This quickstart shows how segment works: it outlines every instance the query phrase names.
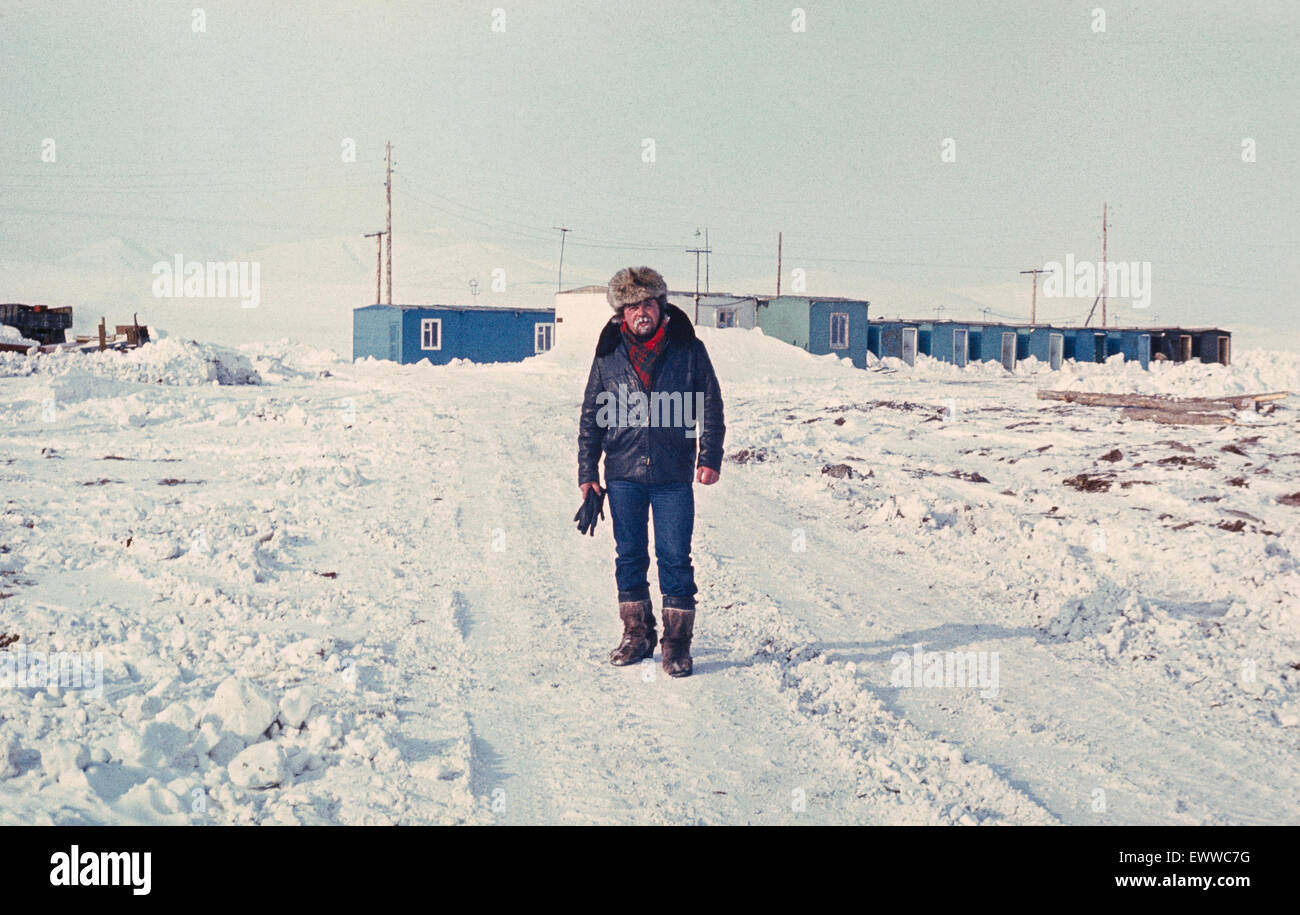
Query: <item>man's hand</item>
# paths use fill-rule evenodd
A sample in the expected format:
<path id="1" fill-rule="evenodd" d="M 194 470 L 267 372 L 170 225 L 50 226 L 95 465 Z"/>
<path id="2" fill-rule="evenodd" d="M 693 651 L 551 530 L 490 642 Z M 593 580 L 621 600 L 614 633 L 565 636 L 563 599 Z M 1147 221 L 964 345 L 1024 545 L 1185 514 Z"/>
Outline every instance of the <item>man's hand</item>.
<path id="1" fill-rule="evenodd" d="M 704 485 L 710 485 L 716 482 L 719 478 L 719 473 L 711 468 L 700 466 L 697 471 L 696 481 Z"/>
<path id="2" fill-rule="evenodd" d="M 594 490 L 598 496 L 602 494 L 601 486 L 596 482 L 580 483 L 580 490 L 585 500 L 588 490 Z"/>

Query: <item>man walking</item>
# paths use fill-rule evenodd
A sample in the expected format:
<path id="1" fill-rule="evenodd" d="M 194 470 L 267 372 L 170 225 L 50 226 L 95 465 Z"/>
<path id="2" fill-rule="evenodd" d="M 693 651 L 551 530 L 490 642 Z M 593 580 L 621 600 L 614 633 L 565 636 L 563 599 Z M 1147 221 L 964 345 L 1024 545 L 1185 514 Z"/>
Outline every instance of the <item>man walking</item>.
<path id="1" fill-rule="evenodd" d="M 615 314 L 600 334 L 582 405 L 578 441 L 579 484 L 585 499 L 588 490 L 601 494 L 597 464 L 603 450 L 605 478 L 617 553 L 615 566 L 620 616 L 625 626 L 622 641 L 610 654 L 611 663 L 620 667 L 653 657 L 657 637 L 647 575 L 649 567 L 647 524 L 651 511 L 663 613 L 662 668 L 677 678 L 692 673 L 691 649 L 697 593 L 690 556 L 694 514 L 693 479 L 707 486 L 718 480 L 725 432 L 721 392 L 712 364 L 687 315 L 667 300 L 668 289 L 660 273 L 646 266 L 619 270 L 608 284 L 607 299 Z"/>

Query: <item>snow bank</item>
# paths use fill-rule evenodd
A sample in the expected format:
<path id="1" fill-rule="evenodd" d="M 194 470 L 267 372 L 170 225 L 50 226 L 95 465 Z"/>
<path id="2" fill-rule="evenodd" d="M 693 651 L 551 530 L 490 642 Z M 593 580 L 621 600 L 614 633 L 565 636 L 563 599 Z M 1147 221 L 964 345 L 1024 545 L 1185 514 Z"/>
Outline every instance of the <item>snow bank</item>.
<path id="1" fill-rule="evenodd" d="M 24 337 L 17 328 L 5 325 L 0 325 L 0 343 L 26 345 L 39 345 L 39 341 Z"/>
<path id="2" fill-rule="evenodd" d="M 1196 361 L 1184 363 L 1153 361 L 1147 370 L 1135 361 L 1125 361 L 1121 355 L 1112 356 L 1104 363 L 1065 361 L 1060 371 L 1052 370 L 1049 364 L 1032 357 L 1017 361 L 1014 372 L 1010 373 L 997 361 L 973 361 L 963 368 L 919 353 L 911 367 L 899 358 L 869 356 L 867 368 L 879 368 L 907 374 L 914 380 L 937 379 L 947 380 L 1033 377 L 1050 388 L 1111 393 L 1130 392 L 1179 396 L 1211 396 L 1285 390 L 1300 391 L 1300 354 L 1261 350 L 1241 350 L 1231 366 Z"/>
<path id="3" fill-rule="evenodd" d="M 253 367 L 265 381 L 274 382 L 299 377 L 327 376 L 348 363 L 332 350 L 308 345 L 287 338 L 271 343 L 243 344 L 237 349 L 251 360 Z"/>
<path id="4" fill-rule="evenodd" d="M 0 353 L 0 377 L 35 375 L 61 376 L 76 373 L 115 381 L 187 386 L 211 384 L 228 385 L 259 384 L 263 381 L 246 356 L 229 348 L 168 337 L 125 352 L 108 350 L 87 352 L 71 351 L 43 354 Z"/>
<path id="5" fill-rule="evenodd" d="M 1232 365 L 1207 364 L 1196 361 L 1183 363 L 1156 361 L 1150 362 L 1150 370 L 1143 370 L 1138 363 L 1122 361 L 1116 356 L 1104 364 L 1066 362 L 1057 388 L 1111 393 L 1128 392 L 1182 396 L 1210 396 L 1278 391 L 1300 391 L 1300 354 L 1262 350 L 1244 350 L 1235 355 Z"/>

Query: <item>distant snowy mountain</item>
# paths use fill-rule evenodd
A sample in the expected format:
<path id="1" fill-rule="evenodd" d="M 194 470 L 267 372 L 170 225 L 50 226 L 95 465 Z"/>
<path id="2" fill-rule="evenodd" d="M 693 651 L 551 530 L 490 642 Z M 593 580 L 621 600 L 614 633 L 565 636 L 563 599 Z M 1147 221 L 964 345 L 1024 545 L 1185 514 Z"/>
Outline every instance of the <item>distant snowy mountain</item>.
<path id="1" fill-rule="evenodd" d="M 151 251 L 133 241 L 114 236 L 88 245 L 61 258 L 57 262 L 60 266 L 68 269 L 106 272 L 147 270 L 158 260 L 169 255 Z"/>

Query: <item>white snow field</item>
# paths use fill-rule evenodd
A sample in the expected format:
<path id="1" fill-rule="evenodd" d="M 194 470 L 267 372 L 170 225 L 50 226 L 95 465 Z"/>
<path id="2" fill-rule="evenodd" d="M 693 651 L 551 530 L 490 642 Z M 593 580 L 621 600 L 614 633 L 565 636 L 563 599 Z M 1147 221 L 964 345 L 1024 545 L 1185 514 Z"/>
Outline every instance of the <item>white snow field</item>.
<path id="1" fill-rule="evenodd" d="M 469 824 L 1223 824 L 1300 823 L 1300 439 L 1295 396 L 1268 412 L 1238 411 L 1234 426 L 1169 426 L 1124 419 L 1119 411 L 1035 399 L 1040 386 L 1182 394 L 1300 390 L 1300 356 L 1245 350 L 1233 366 L 1068 366 L 1064 372 L 875 363 L 866 372 L 744 330 L 701 330 L 722 380 L 728 430 L 721 482 L 696 489 L 695 563 L 700 591 L 692 677 L 673 681 L 654 664 L 614 669 L 606 659 L 619 637 L 609 519 L 590 538 L 577 535 L 576 425 L 591 349 L 571 347 L 513 365 L 350 363 L 291 342 L 227 349 L 166 338 L 133 353 L 0 358 L 0 748 L 0 823 Z M 951 660 L 976 663 L 986 677 L 962 686 Z"/>

